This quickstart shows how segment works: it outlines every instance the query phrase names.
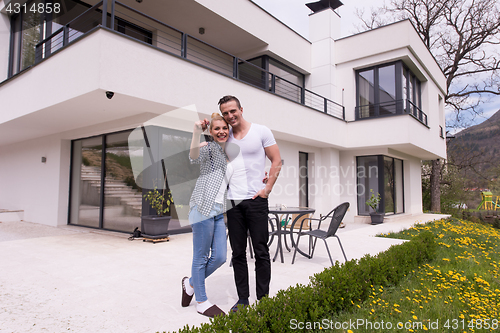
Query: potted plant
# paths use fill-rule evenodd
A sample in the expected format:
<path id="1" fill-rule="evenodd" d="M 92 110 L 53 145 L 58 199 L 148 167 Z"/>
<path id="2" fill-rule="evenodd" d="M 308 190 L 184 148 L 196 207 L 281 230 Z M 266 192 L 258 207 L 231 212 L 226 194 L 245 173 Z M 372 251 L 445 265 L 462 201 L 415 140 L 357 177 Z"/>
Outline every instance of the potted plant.
<path id="1" fill-rule="evenodd" d="M 371 222 L 371 224 L 378 224 L 383 223 L 383 221 L 385 213 L 381 212 L 378 212 L 378 209 L 381 198 L 379 193 L 375 194 L 373 190 L 374 189 L 370 189 L 371 196 L 366 202 L 367 205 L 372 208 L 373 212 L 370 212 Z"/>
<path id="2" fill-rule="evenodd" d="M 155 188 L 149 191 L 143 197 L 151 206 L 156 211 L 156 215 L 142 216 L 141 223 L 142 235 L 148 238 L 164 238 L 168 236 L 168 228 L 171 217 L 170 215 L 164 215 L 170 212 L 170 207 L 173 202 L 171 192 L 165 188 L 160 192 L 155 185 Z"/>

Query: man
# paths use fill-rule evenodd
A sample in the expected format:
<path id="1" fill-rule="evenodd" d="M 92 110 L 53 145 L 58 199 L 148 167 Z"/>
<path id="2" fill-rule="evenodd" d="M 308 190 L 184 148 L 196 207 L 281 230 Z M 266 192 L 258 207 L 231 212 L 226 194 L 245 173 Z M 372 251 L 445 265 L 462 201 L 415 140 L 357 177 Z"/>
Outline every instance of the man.
<path id="1" fill-rule="evenodd" d="M 232 248 L 232 260 L 235 282 L 239 299 L 230 311 L 238 311 L 238 305 L 247 306 L 249 295 L 248 269 L 246 253 L 247 236 L 249 231 L 255 255 L 256 291 L 258 300 L 269 294 L 269 287 L 271 275 L 271 265 L 268 244 L 268 197 L 277 179 L 282 165 L 280 152 L 273 135 L 267 127 L 249 122 L 243 118 L 243 109 L 238 99 L 233 96 L 224 96 L 219 101 L 219 107 L 223 117 L 232 126 L 227 143 L 236 144 L 239 150 L 229 149 L 230 145 L 226 151 L 234 170 L 229 186 L 228 197 L 233 207 L 227 211 L 229 240 Z M 271 162 L 268 181 L 264 185 L 262 181 L 265 176 L 265 168 L 266 156 Z"/>

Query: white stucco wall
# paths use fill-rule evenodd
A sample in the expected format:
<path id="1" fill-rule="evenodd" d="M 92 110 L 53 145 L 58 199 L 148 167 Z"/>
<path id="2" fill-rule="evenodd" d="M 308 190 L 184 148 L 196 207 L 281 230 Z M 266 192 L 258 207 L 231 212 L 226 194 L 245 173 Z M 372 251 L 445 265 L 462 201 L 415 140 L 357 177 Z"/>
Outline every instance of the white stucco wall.
<path id="1" fill-rule="evenodd" d="M 276 140 L 279 146 L 282 159 L 284 163 L 280 174 L 269 200 L 271 206 L 278 204 L 284 204 L 290 207 L 299 205 L 299 152 L 308 153 L 309 207 L 314 207 L 318 214 L 325 214 L 340 203 L 340 194 L 342 190 L 339 186 L 339 151 L 332 148 L 320 148 L 291 142 L 282 140 Z M 267 167 L 271 166 L 268 160 Z"/>
<path id="2" fill-rule="evenodd" d="M 358 121 L 349 123 L 349 144 L 351 148 L 365 147 L 389 146 L 408 154 L 418 156 L 422 159 L 446 158 L 446 142 L 439 136 L 440 126 L 445 127 L 444 120 L 443 103 L 439 104 L 439 96 L 444 96 L 446 88 L 446 80 L 435 60 L 425 46 L 409 21 L 406 20 L 370 31 L 339 39 L 335 41 L 336 82 L 337 96 L 343 96 L 346 120 L 355 121 L 356 93 L 356 70 L 399 60 L 403 61 L 422 82 L 422 110 L 428 117 L 428 128 L 424 126 L 414 119 L 399 119 L 395 117 Z M 411 144 L 398 147 L 398 143 L 404 141 Z"/>
<path id="3" fill-rule="evenodd" d="M 0 146 L 0 207 L 7 209 L 17 209 L 24 210 L 24 220 L 53 226 L 67 224 L 68 205 L 70 141 L 63 141 L 56 135 L 51 137 L 40 138 L 7 146 Z M 42 157 L 46 157 L 46 163 L 41 162 Z"/>
<path id="4" fill-rule="evenodd" d="M 404 162 L 404 170 L 405 202 L 405 211 L 413 215 L 417 214 L 422 212 L 422 188 L 421 165 L 420 159 L 410 158 Z"/>
<path id="5" fill-rule="evenodd" d="M 27 138 L 52 134 L 105 123 L 150 112 L 160 114 L 180 107 L 195 104 L 200 112 L 210 114 L 218 110 L 217 100 L 224 95 L 231 94 L 240 98 L 247 120 L 265 123 L 282 136 L 300 142 L 342 145 L 345 140 L 346 123 L 295 103 L 207 69 L 108 31 L 101 30 L 95 32 L 0 87 L 0 96 L 6 111 L 0 114 L 0 144 L 11 141 L 17 135 Z M 107 89 L 116 93 L 110 101 L 104 96 Z M 22 96 L 27 89 L 31 92 L 30 98 L 20 99 L 15 96 Z M 36 124 L 32 133 L 18 130 Z M 300 119 L 307 119 L 309 124 L 314 124 L 314 130 L 304 124 Z"/>
<path id="6" fill-rule="evenodd" d="M 408 213 L 421 212 L 420 157 L 425 156 L 443 156 L 445 145 L 434 138 L 435 122 L 443 119 L 438 110 L 431 116 L 429 111 L 430 130 L 409 116 L 402 116 L 347 123 L 183 60 L 146 46 L 112 32 L 99 30 L 0 87 L 0 101 L 9 108 L 0 114 L 0 208 L 25 209 L 25 220 L 54 225 L 66 223 L 69 181 L 69 140 L 135 127 L 147 118 L 181 107 L 195 104 L 199 112 L 209 114 L 218 110 L 217 101 L 222 95 L 231 94 L 241 99 L 245 118 L 250 121 L 266 125 L 273 130 L 281 149 L 285 170 L 277 183 L 283 191 L 271 195 L 271 204 L 298 205 L 298 178 L 286 168 L 298 168 L 298 151 L 310 153 L 311 186 L 310 205 L 323 215 L 344 200 L 352 204 L 345 221 L 352 220 L 356 214 L 355 169 L 355 156 L 381 154 L 405 159 L 405 199 Z M 396 50 L 363 59 L 358 59 L 337 66 L 337 76 L 343 70 L 348 87 L 354 84 L 353 68 L 389 58 L 403 55 L 419 64 L 415 56 L 407 51 Z M 24 200 L 25 188 L 33 186 L 43 190 L 47 194 L 31 203 Z M 424 103 L 438 106 L 439 87 L 429 84 Z M 107 90 L 116 92 L 112 100 L 104 97 Z M 31 92 L 30 98 L 19 99 L 27 89 Z M 47 164 L 41 164 L 40 158 L 47 153 Z M 355 89 L 346 100 L 355 98 Z M 9 176 L 29 174 L 26 178 Z"/>
<path id="7" fill-rule="evenodd" d="M 248 32 L 267 43 L 267 47 L 260 50 L 253 50 L 252 53 L 256 55 L 264 53 L 272 54 L 277 58 L 301 72 L 310 72 L 311 57 L 310 50 L 311 45 L 309 41 L 304 38 L 262 9 L 256 4 L 247 0 L 239 0 L 230 2 L 213 0 L 195 0 L 197 2 L 213 11 Z M 248 55 L 243 54 L 239 55 L 244 58 L 248 58 Z"/>

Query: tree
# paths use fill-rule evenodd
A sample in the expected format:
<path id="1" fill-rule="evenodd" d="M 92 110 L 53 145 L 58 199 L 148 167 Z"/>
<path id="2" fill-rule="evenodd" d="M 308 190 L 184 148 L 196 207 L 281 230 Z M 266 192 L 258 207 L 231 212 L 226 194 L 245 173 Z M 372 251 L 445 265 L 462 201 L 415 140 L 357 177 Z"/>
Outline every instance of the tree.
<path id="1" fill-rule="evenodd" d="M 446 125 L 448 128 L 469 125 L 465 120 L 466 115 L 474 117 L 481 114 L 481 105 L 493 96 L 500 96 L 500 55 L 494 46 L 500 44 L 500 5 L 497 0 L 390 0 L 389 4 L 377 9 L 372 9 L 369 16 L 365 18 L 364 11 L 357 9 L 357 14 L 362 22 L 361 30 L 372 29 L 379 26 L 403 19 L 408 19 L 412 22 L 423 41 L 435 58 L 447 79 L 447 93 L 445 97 L 446 109 L 453 113 L 453 122 Z M 439 211 L 440 194 L 439 183 L 441 171 L 441 163 L 435 160 L 432 164 L 431 191 L 431 210 Z"/>
<path id="2" fill-rule="evenodd" d="M 424 42 L 436 59 L 447 79 L 447 93 L 445 100 L 448 110 L 453 111 L 457 122 L 461 120 L 463 110 L 479 114 L 481 104 L 491 96 L 500 96 L 500 55 L 494 45 L 500 45 L 500 3 L 496 0 L 390 0 L 389 4 L 377 9 L 372 9 L 370 17 L 365 19 L 363 10 L 356 10 L 362 22 L 360 29 L 370 29 L 403 19 L 409 19 L 413 24 Z"/>

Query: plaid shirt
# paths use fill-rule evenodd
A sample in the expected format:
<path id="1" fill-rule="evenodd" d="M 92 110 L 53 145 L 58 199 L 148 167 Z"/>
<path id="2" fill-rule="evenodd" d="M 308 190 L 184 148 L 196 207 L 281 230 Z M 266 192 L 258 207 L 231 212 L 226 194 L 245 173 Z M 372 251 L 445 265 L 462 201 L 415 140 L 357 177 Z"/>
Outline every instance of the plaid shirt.
<path id="1" fill-rule="evenodd" d="M 226 154 L 220 145 L 214 142 L 208 142 L 208 145 L 200 148 L 199 157 L 193 160 L 190 156 L 189 158 L 192 164 L 201 164 L 200 169 L 200 175 L 196 182 L 189 204 L 191 209 L 196 205 L 199 212 L 208 217 L 211 210 L 214 204 L 216 196 L 221 186 L 225 176 L 227 168 Z M 223 211 L 226 212 L 226 199 L 227 191 L 225 192 L 223 203 Z"/>

